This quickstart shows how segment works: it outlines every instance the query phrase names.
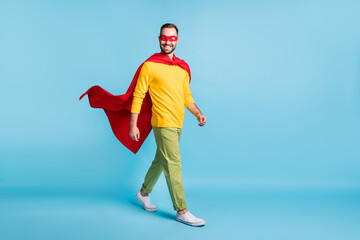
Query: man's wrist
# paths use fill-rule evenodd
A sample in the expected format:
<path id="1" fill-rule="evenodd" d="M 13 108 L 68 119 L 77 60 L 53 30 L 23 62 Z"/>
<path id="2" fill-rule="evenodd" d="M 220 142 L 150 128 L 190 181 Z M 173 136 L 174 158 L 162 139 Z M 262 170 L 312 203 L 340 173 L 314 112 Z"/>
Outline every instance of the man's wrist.
<path id="1" fill-rule="evenodd" d="M 131 112 L 130 121 L 130 129 L 135 128 L 133 127 L 137 127 L 138 115 L 140 114 L 138 113 Z"/>

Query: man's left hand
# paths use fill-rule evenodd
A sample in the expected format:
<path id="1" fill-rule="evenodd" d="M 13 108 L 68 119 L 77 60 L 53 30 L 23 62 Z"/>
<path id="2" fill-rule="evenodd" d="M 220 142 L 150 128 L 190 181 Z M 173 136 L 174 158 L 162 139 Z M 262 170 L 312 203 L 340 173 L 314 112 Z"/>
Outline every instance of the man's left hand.
<path id="1" fill-rule="evenodd" d="M 201 113 L 199 113 L 197 117 L 197 118 L 199 122 L 198 126 L 199 125 L 200 126 L 204 126 L 206 124 L 206 120 L 207 120 L 206 116 Z"/>

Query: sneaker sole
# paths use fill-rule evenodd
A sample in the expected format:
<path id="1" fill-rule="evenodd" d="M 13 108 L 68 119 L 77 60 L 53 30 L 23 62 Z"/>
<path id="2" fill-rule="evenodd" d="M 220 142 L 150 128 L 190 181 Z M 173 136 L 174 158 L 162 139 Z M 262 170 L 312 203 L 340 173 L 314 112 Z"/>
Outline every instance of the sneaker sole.
<path id="1" fill-rule="evenodd" d="M 145 208 L 143 201 L 136 195 L 137 196 L 135 196 L 138 201 L 140 202 L 144 209 L 145 210 L 150 212 L 154 212 L 157 211 L 157 208 Z"/>
<path id="2" fill-rule="evenodd" d="M 205 225 L 206 223 L 207 222 L 193 223 L 187 222 L 177 218 L 175 220 L 179 222 L 183 223 L 190 226 L 196 227 L 200 227 Z"/>

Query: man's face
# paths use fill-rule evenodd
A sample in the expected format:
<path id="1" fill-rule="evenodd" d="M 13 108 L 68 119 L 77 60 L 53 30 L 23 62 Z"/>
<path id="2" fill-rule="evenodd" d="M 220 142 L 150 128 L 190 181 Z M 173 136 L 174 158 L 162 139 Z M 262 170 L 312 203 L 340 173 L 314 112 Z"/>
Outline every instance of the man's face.
<path id="1" fill-rule="evenodd" d="M 161 52 L 165 54 L 171 54 L 175 49 L 178 42 L 178 40 L 174 41 L 170 41 L 170 39 L 166 40 L 159 38 L 160 48 L 161 48 Z M 176 29 L 174 28 L 163 28 L 160 35 L 164 35 L 168 37 L 172 36 L 176 36 L 177 37 Z"/>

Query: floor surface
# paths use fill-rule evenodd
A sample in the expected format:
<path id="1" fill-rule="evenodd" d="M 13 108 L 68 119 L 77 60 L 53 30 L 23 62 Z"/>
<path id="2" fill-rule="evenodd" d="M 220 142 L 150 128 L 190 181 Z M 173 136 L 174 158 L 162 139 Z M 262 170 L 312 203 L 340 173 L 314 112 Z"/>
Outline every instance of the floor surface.
<path id="1" fill-rule="evenodd" d="M 247 190 L 243 189 L 233 190 L 191 190 L 186 192 L 189 209 L 193 214 L 206 220 L 208 225 L 201 227 L 191 227 L 174 221 L 175 213 L 172 209 L 170 198 L 165 190 L 153 193 L 152 200 L 159 208 L 158 212 L 152 213 L 144 211 L 134 196 L 136 192 L 127 191 L 123 194 L 111 195 L 99 195 L 81 194 L 75 195 L 34 193 L 8 192 L 0 194 L 0 240 L 48 239 L 55 240 L 93 240 L 138 239 L 211 239 L 285 240 L 355 240 L 360 239 L 360 190 L 269 190 Z"/>

